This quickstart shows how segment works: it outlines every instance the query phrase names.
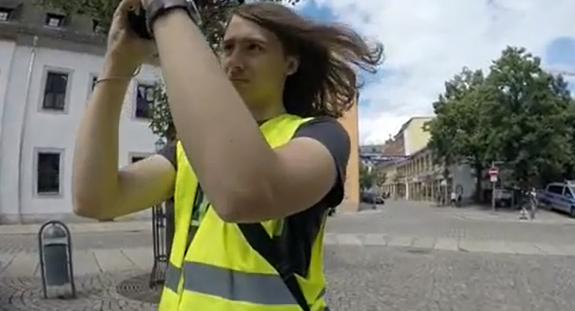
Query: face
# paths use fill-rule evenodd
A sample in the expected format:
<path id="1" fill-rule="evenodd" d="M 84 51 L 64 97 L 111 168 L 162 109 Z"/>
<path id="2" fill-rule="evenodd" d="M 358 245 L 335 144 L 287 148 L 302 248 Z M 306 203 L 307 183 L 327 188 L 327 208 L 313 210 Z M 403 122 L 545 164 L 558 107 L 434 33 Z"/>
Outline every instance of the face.
<path id="1" fill-rule="evenodd" d="M 234 16 L 229 23 L 223 40 L 221 54 L 221 63 L 228 77 L 248 106 L 255 106 L 268 105 L 282 98 L 283 86 L 288 75 L 293 74 L 297 69 L 297 63 L 295 58 L 286 56 L 283 50 L 282 45 L 276 35 L 261 27 L 255 23 L 237 16 Z"/>

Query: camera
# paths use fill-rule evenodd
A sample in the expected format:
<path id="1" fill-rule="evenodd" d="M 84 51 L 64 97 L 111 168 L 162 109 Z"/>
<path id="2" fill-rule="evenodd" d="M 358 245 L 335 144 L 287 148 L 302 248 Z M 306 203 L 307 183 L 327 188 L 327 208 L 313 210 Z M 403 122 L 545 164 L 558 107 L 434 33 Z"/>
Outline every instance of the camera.
<path id="1" fill-rule="evenodd" d="M 137 13 L 131 10 L 128 14 L 128 21 L 130 29 L 138 36 L 143 39 L 149 40 L 154 39 L 147 26 L 146 12 L 143 8 Z M 199 11 L 198 7 L 205 7 L 210 5 L 211 0 L 187 0 L 189 11 L 196 16 L 192 16 L 196 23 L 202 25 L 202 20 Z M 238 6 L 244 4 L 245 0 L 227 0 L 230 2 L 236 2 Z"/>
<path id="2" fill-rule="evenodd" d="M 128 23 L 131 30 L 138 36 L 143 39 L 150 40 L 152 39 L 152 36 L 148 29 L 147 25 L 146 14 L 145 10 L 142 9 L 137 13 L 133 11 L 128 12 Z"/>

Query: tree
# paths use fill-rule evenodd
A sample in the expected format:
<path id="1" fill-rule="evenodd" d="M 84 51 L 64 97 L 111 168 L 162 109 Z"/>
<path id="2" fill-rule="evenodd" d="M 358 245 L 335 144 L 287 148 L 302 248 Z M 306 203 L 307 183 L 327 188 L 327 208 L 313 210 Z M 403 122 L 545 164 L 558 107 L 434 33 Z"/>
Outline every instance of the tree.
<path id="1" fill-rule="evenodd" d="M 121 0 L 37 0 L 41 6 L 58 9 L 69 15 L 84 15 L 98 22 L 103 35 L 107 33 L 115 10 Z M 200 27 L 205 35 L 207 40 L 214 51 L 217 49 L 225 30 L 225 25 L 231 14 L 234 8 L 244 2 L 243 0 L 194 0 L 202 17 L 202 23 Z M 164 138 L 171 139 L 175 138 L 175 129 L 168 105 L 168 100 L 163 83 L 161 81 L 156 84 L 156 102 L 152 108 L 151 115 L 150 129 L 157 135 Z M 300 0 L 255 0 L 259 2 L 281 2 L 294 5 Z"/>
<path id="2" fill-rule="evenodd" d="M 374 168 L 363 163 L 361 165 L 360 163 L 359 180 L 360 188 L 363 189 L 370 189 L 376 184 L 377 174 Z"/>
<path id="3" fill-rule="evenodd" d="M 490 95 L 484 102 L 485 115 L 489 117 L 484 120 L 484 126 L 490 129 L 486 141 L 492 159 L 504 162 L 504 166 L 509 169 L 510 177 L 514 184 L 524 189 L 530 186 L 540 185 L 550 180 L 557 179 L 573 161 L 573 149 L 571 148 L 573 141 L 573 102 L 567 84 L 561 76 L 555 76 L 544 71 L 541 67 L 541 59 L 529 53 L 523 48 L 507 47 L 498 59 L 493 62 L 485 82 L 486 93 Z"/>
<path id="4" fill-rule="evenodd" d="M 464 67 L 461 72 L 445 83 L 445 89 L 433 106 L 436 117 L 425 125 L 431 137 L 428 145 L 434 155 L 435 161 L 444 165 L 444 180 L 449 176 L 449 167 L 456 163 L 466 163 L 472 166 L 477 177 L 476 194 L 481 195 L 481 175 L 485 165 L 487 146 L 484 139 L 488 131 L 482 123 L 485 116 L 482 103 L 486 96 L 484 83 L 485 79 L 482 70 L 473 71 Z"/>

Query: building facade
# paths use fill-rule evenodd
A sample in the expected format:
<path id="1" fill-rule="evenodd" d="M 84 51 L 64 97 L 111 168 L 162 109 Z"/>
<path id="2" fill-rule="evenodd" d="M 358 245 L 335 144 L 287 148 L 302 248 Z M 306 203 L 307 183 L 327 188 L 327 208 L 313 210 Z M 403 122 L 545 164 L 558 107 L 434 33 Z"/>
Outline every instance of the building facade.
<path id="1" fill-rule="evenodd" d="M 0 223 L 24 223 L 44 221 L 48 219 L 82 220 L 72 214 L 71 185 L 72 161 L 76 131 L 99 72 L 102 68 L 105 45 L 96 22 L 80 16 L 67 16 L 61 12 L 40 9 L 34 6 L 35 0 L 15 0 L 11 1 L 0 1 Z M 149 130 L 149 108 L 153 100 L 153 88 L 160 75 L 159 70 L 152 66 L 144 66 L 132 80 L 125 98 L 120 123 L 119 166 L 123 166 L 147 156 L 155 152 L 155 142 L 159 139 Z M 358 156 L 356 151 L 351 157 L 347 184 L 346 209 L 353 209 L 359 199 L 358 172 Z M 358 150 L 357 109 L 341 120 L 352 138 L 352 150 Z M 126 218 L 147 218 L 151 215 L 148 210 Z"/>
<path id="2" fill-rule="evenodd" d="M 98 33 L 98 25 L 89 19 L 76 16 L 68 17 L 60 12 L 39 10 L 32 0 L 0 2 L 0 223 L 36 222 L 48 219 L 81 220 L 72 215 L 71 188 L 72 161 L 76 131 L 88 99 L 103 63 L 105 41 Z M 125 99 L 120 122 L 119 166 L 123 166 L 155 152 L 154 145 L 157 139 L 148 128 L 148 109 L 153 97 L 152 91 L 160 73 L 152 66 L 143 66 L 139 73 L 132 81 Z M 148 217 L 149 211 L 129 217 Z"/>
<path id="3" fill-rule="evenodd" d="M 430 149 L 426 147 L 404 159 L 390 164 L 386 169 L 392 177 L 387 179 L 383 187 L 383 190 L 390 193 L 391 197 L 419 201 L 436 201 L 442 196 L 449 198 L 451 192 L 459 193 L 464 201 L 471 200 L 474 194 L 475 188 L 475 177 L 470 166 L 465 164 L 458 164 L 450 166 L 447 170 L 441 165 L 434 163 L 433 155 Z"/>
<path id="4" fill-rule="evenodd" d="M 348 163 L 345 190 L 345 196 L 344 201 L 339 208 L 344 211 L 357 211 L 359 207 L 360 194 L 359 177 L 359 167 L 360 163 L 359 152 L 359 142 L 358 107 L 356 103 L 351 110 L 340 120 L 341 123 L 348 132 L 350 137 L 351 149 L 350 159 Z"/>
<path id="5" fill-rule="evenodd" d="M 433 119 L 433 117 L 421 116 L 419 117 L 413 117 L 404 123 L 396 135 L 386 141 L 381 148 L 381 151 L 384 156 L 408 156 L 424 148 L 427 144 L 430 138 L 429 132 L 425 130 L 425 123 Z"/>

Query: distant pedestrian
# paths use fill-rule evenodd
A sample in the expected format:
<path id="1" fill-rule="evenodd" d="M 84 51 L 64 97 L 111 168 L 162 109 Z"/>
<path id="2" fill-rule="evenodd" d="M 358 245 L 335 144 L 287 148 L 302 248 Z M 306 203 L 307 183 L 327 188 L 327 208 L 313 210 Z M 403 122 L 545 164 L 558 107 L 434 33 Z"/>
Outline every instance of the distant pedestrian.
<path id="1" fill-rule="evenodd" d="M 455 191 L 452 191 L 451 194 L 450 198 L 451 200 L 451 206 L 454 207 L 456 206 L 457 200 L 457 195 Z"/>
<path id="2" fill-rule="evenodd" d="M 533 186 L 529 192 L 530 212 L 530 219 L 535 219 L 535 214 L 536 216 L 538 202 L 537 201 L 537 193 L 535 188 Z"/>

